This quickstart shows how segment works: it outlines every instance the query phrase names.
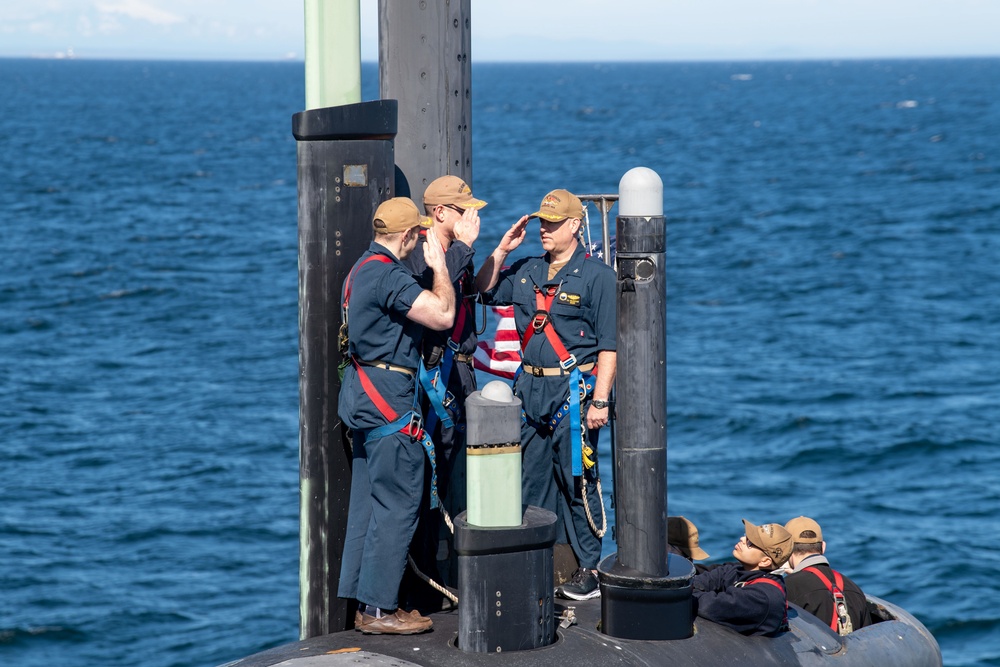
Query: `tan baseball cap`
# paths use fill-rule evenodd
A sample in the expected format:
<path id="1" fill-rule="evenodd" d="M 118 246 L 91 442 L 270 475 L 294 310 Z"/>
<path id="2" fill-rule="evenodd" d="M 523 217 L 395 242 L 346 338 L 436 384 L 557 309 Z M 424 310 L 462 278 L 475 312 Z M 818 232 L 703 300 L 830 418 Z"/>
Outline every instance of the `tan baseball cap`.
<path id="1" fill-rule="evenodd" d="M 565 189 L 558 189 L 550 192 L 543 198 L 538 211 L 530 215 L 529 218 L 537 217 L 552 222 L 558 222 L 570 218 L 583 219 L 583 206 L 580 199 Z"/>
<path id="2" fill-rule="evenodd" d="M 432 226 L 431 218 L 421 214 L 411 199 L 404 197 L 395 197 L 382 202 L 377 209 L 373 221 L 373 228 L 380 233 L 393 233 L 405 231 L 416 226 L 428 228 Z"/>
<path id="3" fill-rule="evenodd" d="M 424 193 L 423 200 L 425 206 L 452 205 L 465 209 L 471 208 L 479 209 L 487 205 L 487 202 L 473 197 L 470 187 L 459 177 L 452 175 L 446 175 L 436 179 L 429 184 Z"/>
<path id="4" fill-rule="evenodd" d="M 822 531 L 818 523 L 812 519 L 804 516 L 800 516 L 791 520 L 785 524 L 785 528 L 792 536 L 793 542 L 804 544 L 813 544 L 822 543 L 823 540 Z M 812 531 L 813 536 L 803 536 L 802 533 Z"/>
<path id="5" fill-rule="evenodd" d="M 746 537 L 751 543 L 769 556 L 775 566 L 779 566 L 786 562 L 792 550 L 793 544 L 792 536 L 780 524 L 772 523 L 756 525 L 743 518 Z"/>
<path id="6" fill-rule="evenodd" d="M 668 543 L 678 548 L 687 557 L 692 560 L 703 560 L 709 558 L 709 554 L 699 547 L 698 530 L 694 523 L 682 516 L 667 516 L 667 523 L 668 534 L 667 538 Z"/>

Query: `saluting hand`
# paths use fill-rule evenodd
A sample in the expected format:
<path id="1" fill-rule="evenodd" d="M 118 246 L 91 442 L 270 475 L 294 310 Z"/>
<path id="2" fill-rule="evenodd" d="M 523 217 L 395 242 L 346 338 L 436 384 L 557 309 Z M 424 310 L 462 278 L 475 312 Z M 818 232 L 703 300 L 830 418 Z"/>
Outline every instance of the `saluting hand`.
<path id="1" fill-rule="evenodd" d="M 462 242 L 471 247 L 478 237 L 480 230 L 480 219 L 478 209 L 472 208 L 468 208 L 464 210 L 460 220 L 455 224 L 454 229 L 455 239 Z"/>
<path id="2" fill-rule="evenodd" d="M 440 271 L 447 271 L 444 253 L 440 242 L 436 235 L 435 228 L 431 228 L 426 231 L 423 247 L 424 258 L 427 265 L 436 273 Z"/>
<path id="3" fill-rule="evenodd" d="M 511 226 L 511 227 L 503 236 L 497 248 L 505 254 L 508 254 L 518 247 L 525 238 L 527 225 L 530 219 L 526 214 Z"/>

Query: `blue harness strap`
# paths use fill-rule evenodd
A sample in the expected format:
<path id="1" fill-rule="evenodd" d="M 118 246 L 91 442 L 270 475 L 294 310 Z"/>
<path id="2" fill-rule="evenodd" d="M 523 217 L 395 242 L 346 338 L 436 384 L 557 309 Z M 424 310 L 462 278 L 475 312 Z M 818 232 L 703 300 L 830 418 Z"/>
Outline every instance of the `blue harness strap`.
<path id="1" fill-rule="evenodd" d="M 455 399 L 447 390 L 453 364 L 453 359 L 459 348 L 459 339 L 464 331 L 467 307 L 463 299 L 457 310 L 456 318 L 453 324 L 442 359 L 436 370 L 432 372 L 425 369 L 421 361 L 419 372 L 419 380 L 435 412 L 427 416 L 425 423 L 425 430 L 433 434 L 438 419 L 445 428 L 451 428 L 454 423 L 447 409 Z"/>
<path id="2" fill-rule="evenodd" d="M 581 445 L 571 446 L 572 476 L 581 476 L 583 471 L 582 464 L 582 442 L 583 432 L 581 428 L 581 413 L 580 396 L 581 374 L 578 368 L 574 367 L 570 375 L 570 385 L 568 407 L 570 419 L 571 443 L 575 441 L 577 433 L 581 435 Z"/>
<path id="3" fill-rule="evenodd" d="M 440 365 L 431 370 L 427 369 L 421 359 L 417 374 L 420 386 L 428 398 L 433 411 L 425 421 L 425 429 L 432 433 L 439 419 L 444 427 L 449 428 L 454 425 L 446 406 L 451 402 L 448 397 L 447 386 L 447 380 L 450 370 L 452 355 L 451 349 L 449 346 Z"/>
<path id="4" fill-rule="evenodd" d="M 384 437 L 396 432 L 401 432 L 420 442 L 425 450 L 432 468 L 429 507 L 434 510 L 439 504 L 437 488 L 436 459 L 434 445 L 427 432 L 422 426 L 419 406 L 420 388 L 420 381 L 414 380 L 414 402 L 410 411 L 397 418 L 395 412 L 382 397 L 356 359 L 352 358 L 363 388 L 365 392 L 379 411 L 389 423 L 373 429 L 368 432 L 365 442 Z"/>
<path id="5" fill-rule="evenodd" d="M 549 426 L 553 432 L 567 412 L 570 417 L 571 439 L 571 460 L 573 476 L 581 476 L 583 472 L 583 447 L 586 441 L 586 434 L 581 421 L 581 398 L 585 398 L 593 390 L 592 383 L 584 383 L 575 356 L 569 352 L 557 334 L 551 321 L 551 306 L 562 284 L 557 285 L 534 286 L 536 301 L 536 309 L 532 320 L 521 339 L 522 354 L 527 350 L 528 342 L 536 333 L 543 333 L 559 359 L 559 366 L 564 372 L 569 371 L 569 387 L 568 400 L 550 421 Z"/>
<path id="6" fill-rule="evenodd" d="M 594 375 L 579 372 L 578 368 L 574 368 L 570 375 L 570 389 L 568 398 L 551 418 L 544 424 L 535 422 L 527 417 L 526 413 L 522 409 L 522 419 L 531 426 L 539 430 L 545 429 L 552 433 L 566 416 L 570 416 L 570 428 L 572 434 L 583 434 L 581 415 L 581 400 L 585 400 L 592 392 L 594 387 Z M 572 473 L 575 477 L 582 475 L 583 466 L 582 455 L 582 442 L 580 446 L 571 446 Z M 571 435 L 571 442 L 575 442 L 575 438 Z"/>
<path id="7" fill-rule="evenodd" d="M 426 429 L 418 429 L 418 436 L 411 435 L 414 439 L 419 441 L 423 447 L 431 465 L 432 470 L 431 479 L 431 487 L 429 505 L 430 509 L 438 508 L 439 502 L 437 487 L 436 464 L 436 455 L 434 445 Z M 410 424 L 417 418 L 417 413 L 410 411 L 395 421 L 369 431 L 366 438 L 366 442 L 387 436 L 400 431 L 405 431 Z"/>

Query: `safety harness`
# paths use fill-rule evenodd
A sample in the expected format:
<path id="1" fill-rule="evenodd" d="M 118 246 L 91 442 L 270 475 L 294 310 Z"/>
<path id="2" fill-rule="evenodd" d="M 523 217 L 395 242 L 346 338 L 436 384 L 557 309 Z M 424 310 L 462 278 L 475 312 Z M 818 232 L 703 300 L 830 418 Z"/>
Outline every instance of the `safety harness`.
<path id="1" fill-rule="evenodd" d="M 418 375 L 420 384 L 428 398 L 433 411 L 425 420 L 425 430 L 433 434 L 438 419 L 445 428 L 451 428 L 454 424 L 449 411 L 455 400 L 454 396 L 447 388 L 455 356 L 458 352 L 461 335 L 464 330 L 468 307 L 463 299 L 457 310 L 455 321 L 439 362 L 435 361 L 428 368 L 422 360 Z"/>
<path id="2" fill-rule="evenodd" d="M 521 341 L 522 354 L 526 351 L 528 343 L 536 333 L 543 333 L 559 358 L 558 375 L 569 374 L 569 386 L 568 399 L 556 414 L 545 426 L 553 432 L 564 416 L 569 415 L 571 433 L 580 434 L 580 446 L 571 447 L 572 472 L 573 476 L 582 476 L 584 447 L 589 451 L 587 469 L 595 464 L 589 457 L 593 454 L 586 442 L 586 432 L 581 423 L 581 399 L 585 399 L 593 390 L 595 373 L 585 379 L 574 354 L 569 353 L 555 330 L 551 320 L 551 306 L 562 285 L 561 281 L 558 285 L 534 286 L 536 301 L 536 310 L 530 325 L 526 329 Z M 537 376 L 546 375 L 547 369 L 533 367 L 531 373 Z"/>
<path id="3" fill-rule="evenodd" d="M 834 601 L 832 617 L 830 623 L 831 629 L 841 635 L 847 635 L 853 631 L 853 623 L 850 617 L 844 592 L 844 584 L 842 574 L 831 569 L 835 582 L 831 582 L 817 567 L 807 567 L 801 571 L 813 573 L 824 585 L 832 595 Z"/>
<path id="4" fill-rule="evenodd" d="M 535 334 L 544 334 L 559 359 L 559 367 L 551 369 L 531 366 L 524 364 L 518 372 L 527 372 L 534 376 L 569 375 L 568 398 L 545 425 L 531 421 L 522 410 L 522 418 L 532 427 L 553 433 L 566 415 L 570 417 L 570 433 L 579 435 L 570 438 L 578 442 L 570 446 L 572 475 L 581 478 L 581 492 L 588 523 L 593 533 L 599 538 L 605 535 L 607 528 L 607 519 L 601 499 L 602 525 L 598 528 L 592 516 L 587 498 L 587 479 L 583 472 L 584 468 L 589 469 L 595 465 L 596 454 L 588 443 L 586 427 L 581 418 L 581 403 L 593 392 L 598 371 L 596 364 L 579 366 L 575 355 L 569 353 L 552 324 L 551 307 L 562 285 L 561 281 L 558 285 L 547 285 L 543 287 L 533 284 L 537 304 L 535 313 L 521 340 L 522 357 L 526 350 L 528 343 Z M 596 482 L 598 498 L 603 498 L 599 477 Z"/>
<path id="5" fill-rule="evenodd" d="M 374 254 L 360 262 L 351 273 L 345 283 L 342 305 L 342 323 L 339 335 L 340 352 L 345 358 L 342 367 L 351 362 L 356 370 L 365 393 L 388 424 L 369 430 L 365 443 L 400 432 L 421 443 L 431 464 L 431 482 L 430 509 L 438 508 L 438 501 L 435 452 L 433 443 L 422 425 L 422 419 L 419 407 L 419 396 L 421 385 L 418 380 L 414 380 L 414 399 L 412 409 L 401 416 L 387 403 L 361 366 L 375 366 L 414 376 L 419 374 L 413 370 L 378 361 L 365 361 L 350 353 L 347 329 L 350 295 L 354 277 L 361 267 L 372 261 L 388 264 L 392 262 L 391 258 L 378 254 Z M 422 361 L 419 370 L 424 371 Z"/>
<path id="6" fill-rule="evenodd" d="M 761 583 L 766 583 L 777 588 L 782 592 L 784 599 L 784 613 L 782 623 L 778 630 L 783 632 L 789 630 L 788 619 L 788 606 L 786 590 L 783 584 L 766 576 L 762 576 L 746 582 L 740 582 L 734 585 L 740 587 Z"/>

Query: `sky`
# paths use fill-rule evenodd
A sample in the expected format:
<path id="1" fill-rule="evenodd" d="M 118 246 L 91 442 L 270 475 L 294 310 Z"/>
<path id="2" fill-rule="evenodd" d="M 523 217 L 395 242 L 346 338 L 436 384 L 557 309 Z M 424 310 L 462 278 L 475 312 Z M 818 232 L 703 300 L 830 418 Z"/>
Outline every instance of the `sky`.
<path id="1" fill-rule="evenodd" d="M 1000 56 L 1000 0 L 472 0 L 472 56 L 475 62 L 535 61 L 736 60 L 988 56 Z M 49 57 L 211 60 L 302 60 L 304 50 L 302 0 L 0 0 L 0 57 Z M 377 61 L 377 0 L 361 0 L 362 60 Z"/>

